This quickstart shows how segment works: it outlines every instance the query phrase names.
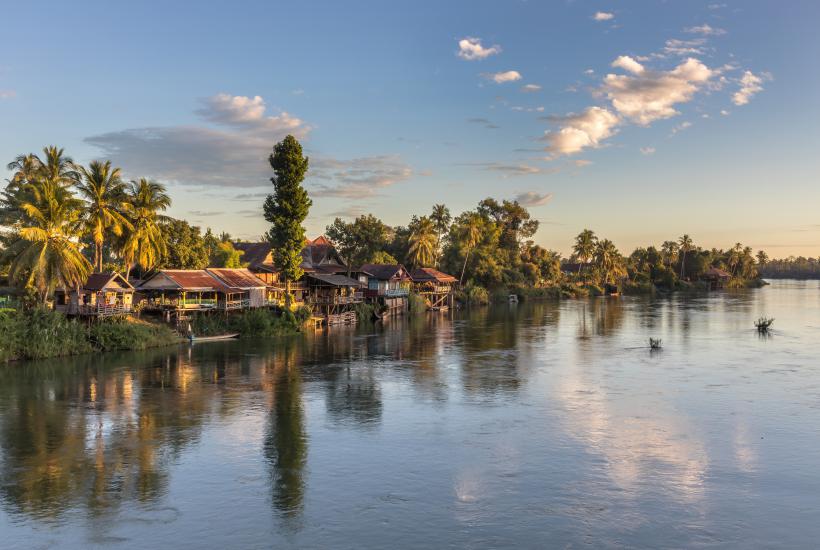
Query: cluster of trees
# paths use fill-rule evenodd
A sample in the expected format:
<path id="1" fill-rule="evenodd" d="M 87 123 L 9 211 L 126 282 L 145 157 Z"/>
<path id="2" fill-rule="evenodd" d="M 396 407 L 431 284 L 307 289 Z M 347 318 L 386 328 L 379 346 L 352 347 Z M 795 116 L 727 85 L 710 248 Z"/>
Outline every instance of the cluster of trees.
<path id="1" fill-rule="evenodd" d="M 128 275 L 134 265 L 144 271 L 159 267 L 202 268 L 215 261 L 219 265 L 233 266 L 239 264 L 239 253 L 233 250 L 228 234 L 217 239 L 209 230 L 203 237 L 198 228 L 164 215 L 172 202 L 164 186 L 144 178 L 124 182 L 119 168 L 113 167 L 109 161 L 93 161 L 87 166 L 78 165 L 59 148 L 50 146 L 43 149 L 42 157 L 35 154 L 20 155 L 6 167 L 13 173 L 0 197 L 0 226 L 8 228 L 0 237 L 0 271 L 15 285 L 34 289 L 42 302 L 46 301 L 56 286 L 71 288 L 82 284 L 91 272 L 118 269 Z"/>
<path id="2" fill-rule="evenodd" d="M 761 275 L 765 277 L 774 278 L 813 279 L 820 279 L 820 258 L 816 258 L 796 257 L 792 256 L 785 259 L 775 260 L 764 260 L 759 268 Z"/>

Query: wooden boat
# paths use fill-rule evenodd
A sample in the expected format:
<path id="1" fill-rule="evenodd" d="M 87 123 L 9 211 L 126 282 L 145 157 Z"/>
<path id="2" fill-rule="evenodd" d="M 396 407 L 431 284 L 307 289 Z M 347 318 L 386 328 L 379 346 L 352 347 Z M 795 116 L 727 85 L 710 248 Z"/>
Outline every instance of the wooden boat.
<path id="1" fill-rule="evenodd" d="M 197 337 L 192 334 L 188 338 L 191 343 L 198 342 L 206 342 L 233 339 L 237 338 L 239 335 L 239 333 L 234 333 L 230 334 L 227 334 L 211 336 L 203 336 Z"/>

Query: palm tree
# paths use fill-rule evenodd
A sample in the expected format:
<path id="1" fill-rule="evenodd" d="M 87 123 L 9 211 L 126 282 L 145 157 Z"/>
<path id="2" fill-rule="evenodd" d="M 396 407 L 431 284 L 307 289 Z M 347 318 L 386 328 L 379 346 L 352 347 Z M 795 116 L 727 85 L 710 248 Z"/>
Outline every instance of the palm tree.
<path id="1" fill-rule="evenodd" d="M 82 181 L 76 186 L 87 203 L 84 220 L 86 232 L 91 235 L 95 246 L 94 264 L 98 273 L 102 271 L 103 255 L 103 248 L 105 237 L 109 231 L 117 236 L 121 236 L 124 229 L 131 229 L 131 224 L 122 213 L 125 208 L 125 186 L 120 177 L 120 168 L 112 168 L 110 161 L 101 162 L 97 161 L 91 161 L 89 168 L 81 167 Z"/>
<path id="2" fill-rule="evenodd" d="M 471 252 L 480 241 L 481 237 L 481 228 L 482 218 L 480 214 L 473 212 L 468 214 L 461 227 L 462 236 L 462 246 L 467 249 L 461 274 L 458 284 L 462 284 L 465 273 L 467 263 Z"/>
<path id="3" fill-rule="evenodd" d="M 423 267 L 433 265 L 436 259 L 436 250 L 437 242 L 435 225 L 430 218 L 423 216 L 418 221 L 412 229 L 409 239 L 409 255 L 412 263 L 417 266 Z"/>
<path id="4" fill-rule="evenodd" d="M 163 217 L 158 213 L 165 210 L 171 205 L 171 200 L 162 184 L 142 178 L 138 181 L 131 181 L 127 189 L 128 200 L 125 212 L 131 226 L 123 243 L 121 253 L 126 263 L 126 280 L 134 263 L 138 264 L 145 270 L 150 269 L 158 263 L 166 252 L 166 248 L 161 229 L 159 223 Z"/>
<path id="5" fill-rule="evenodd" d="M 681 254 L 681 265 L 680 278 L 683 279 L 684 274 L 685 270 L 685 266 L 686 256 L 688 252 L 692 250 L 693 245 L 693 241 L 688 234 L 684 234 L 678 241 L 679 245 L 679 249 Z"/>
<path id="6" fill-rule="evenodd" d="M 42 164 L 39 158 L 33 154 L 19 155 L 5 167 L 13 173 L 12 178 L 8 179 L 6 188 L 0 195 L 0 225 L 12 226 L 24 215 L 20 206 L 29 199 L 26 195 L 26 185 L 35 181 L 42 169 Z"/>
<path id="7" fill-rule="evenodd" d="M 452 217 L 449 210 L 445 204 L 435 204 L 430 217 L 434 225 L 436 232 L 436 263 L 437 267 L 441 254 L 441 247 L 442 235 L 448 230 Z"/>
<path id="8" fill-rule="evenodd" d="M 769 258 L 766 252 L 762 250 L 761 250 L 756 253 L 756 258 L 758 265 L 762 266 L 768 263 L 769 259 Z"/>
<path id="9" fill-rule="evenodd" d="M 580 263 L 588 264 L 593 257 L 596 249 L 597 238 L 594 232 L 588 229 L 584 229 L 576 238 L 573 247 L 573 252 L 577 259 Z"/>
<path id="10" fill-rule="evenodd" d="M 667 240 L 662 243 L 661 248 L 666 266 L 669 267 L 677 260 L 677 258 L 679 247 L 677 242 Z"/>
<path id="11" fill-rule="evenodd" d="M 68 288 L 77 287 L 84 282 L 91 268 L 90 264 L 78 249 L 76 242 L 81 226 L 80 216 L 82 203 L 71 193 L 69 188 L 58 185 L 60 177 L 55 178 L 55 172 L 42 172 L 39 177 L 25 185 L 26 195 L 32 198 L 21 204 L 21 209 L 25 214 L 20 223 L 18 239 L 12 243 L 6 253 L 11 259 L 9 278 L 24 285 L 33 284 L 37 289 L 44 305 L 55 287 L 61 286 Z"/>
<path id="12" fill-rule="evenodd" d="M 619 252 L 612 241 L 606 239 L 598 241 L 594 254 L 594 260 L 604 279 L 604 283 L 615 284 L 619 276 L 623 275 L 623 265 L 621 256 Z"/>

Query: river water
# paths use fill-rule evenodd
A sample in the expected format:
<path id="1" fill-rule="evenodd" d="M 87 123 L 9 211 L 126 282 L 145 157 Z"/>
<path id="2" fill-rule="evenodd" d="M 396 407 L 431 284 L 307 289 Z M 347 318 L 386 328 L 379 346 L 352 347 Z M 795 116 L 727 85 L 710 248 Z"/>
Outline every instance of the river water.
<path id="1" fill-rule="evenodd" d="M 226 342 L 11 365 L 0 372 L 0 548 L 359 548 L 730 547 L 815 547 L 820 536 L 820 283 L 777 280 L 765 289 L 662 298 L 604 298 L 514 305 L 393 321 L 380 328 L 341 329 L 267 341 Z M 758 336 L 752 322 L 762 314 L 777 318 L 769 337 Z M 663 350 L 649 351 L 648 337 L 663 338 Z"/>

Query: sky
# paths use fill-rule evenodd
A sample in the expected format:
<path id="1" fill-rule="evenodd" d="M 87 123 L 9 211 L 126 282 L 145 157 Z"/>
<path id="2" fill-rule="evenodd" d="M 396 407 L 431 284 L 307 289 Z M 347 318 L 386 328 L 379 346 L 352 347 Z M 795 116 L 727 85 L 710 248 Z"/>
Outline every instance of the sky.
<path id="1" fill-rule="evenodd" d="M 257 239 L 267 228 L 260 206 L 271 189 L 268 156 L 274 144 L 289 133 L 300 139 L 311 162 L 305 185 L 314 203 L 305 227 L 316 236 L 337 216 L 347 219 L 370 211 L 391 225 L 405 225 L 412 214 L 427 214 L 434 203 L 446 203 L 456 215 L 487 197 L 520 200 L 541 223 L 535 242 L 568 255 L 574 235 L 586 227 L 615 242 L 622 252 L 688 234 L 701 246 L 727 248 L 739 241 L 777 257 L 795 255 L 820 256 L 820 36 L 820 2 L 813 0 L 767 1 L 529 1 L 299 2 L 9 2 L 4 8 L 4 39 L 0 54 L 0 157 L 4 162 L 54 143 L 80 162 L 111 158 L 128 179 L 148 177 L 166 184 L 174 201 L 170 214 L 245 239 Z"/>

